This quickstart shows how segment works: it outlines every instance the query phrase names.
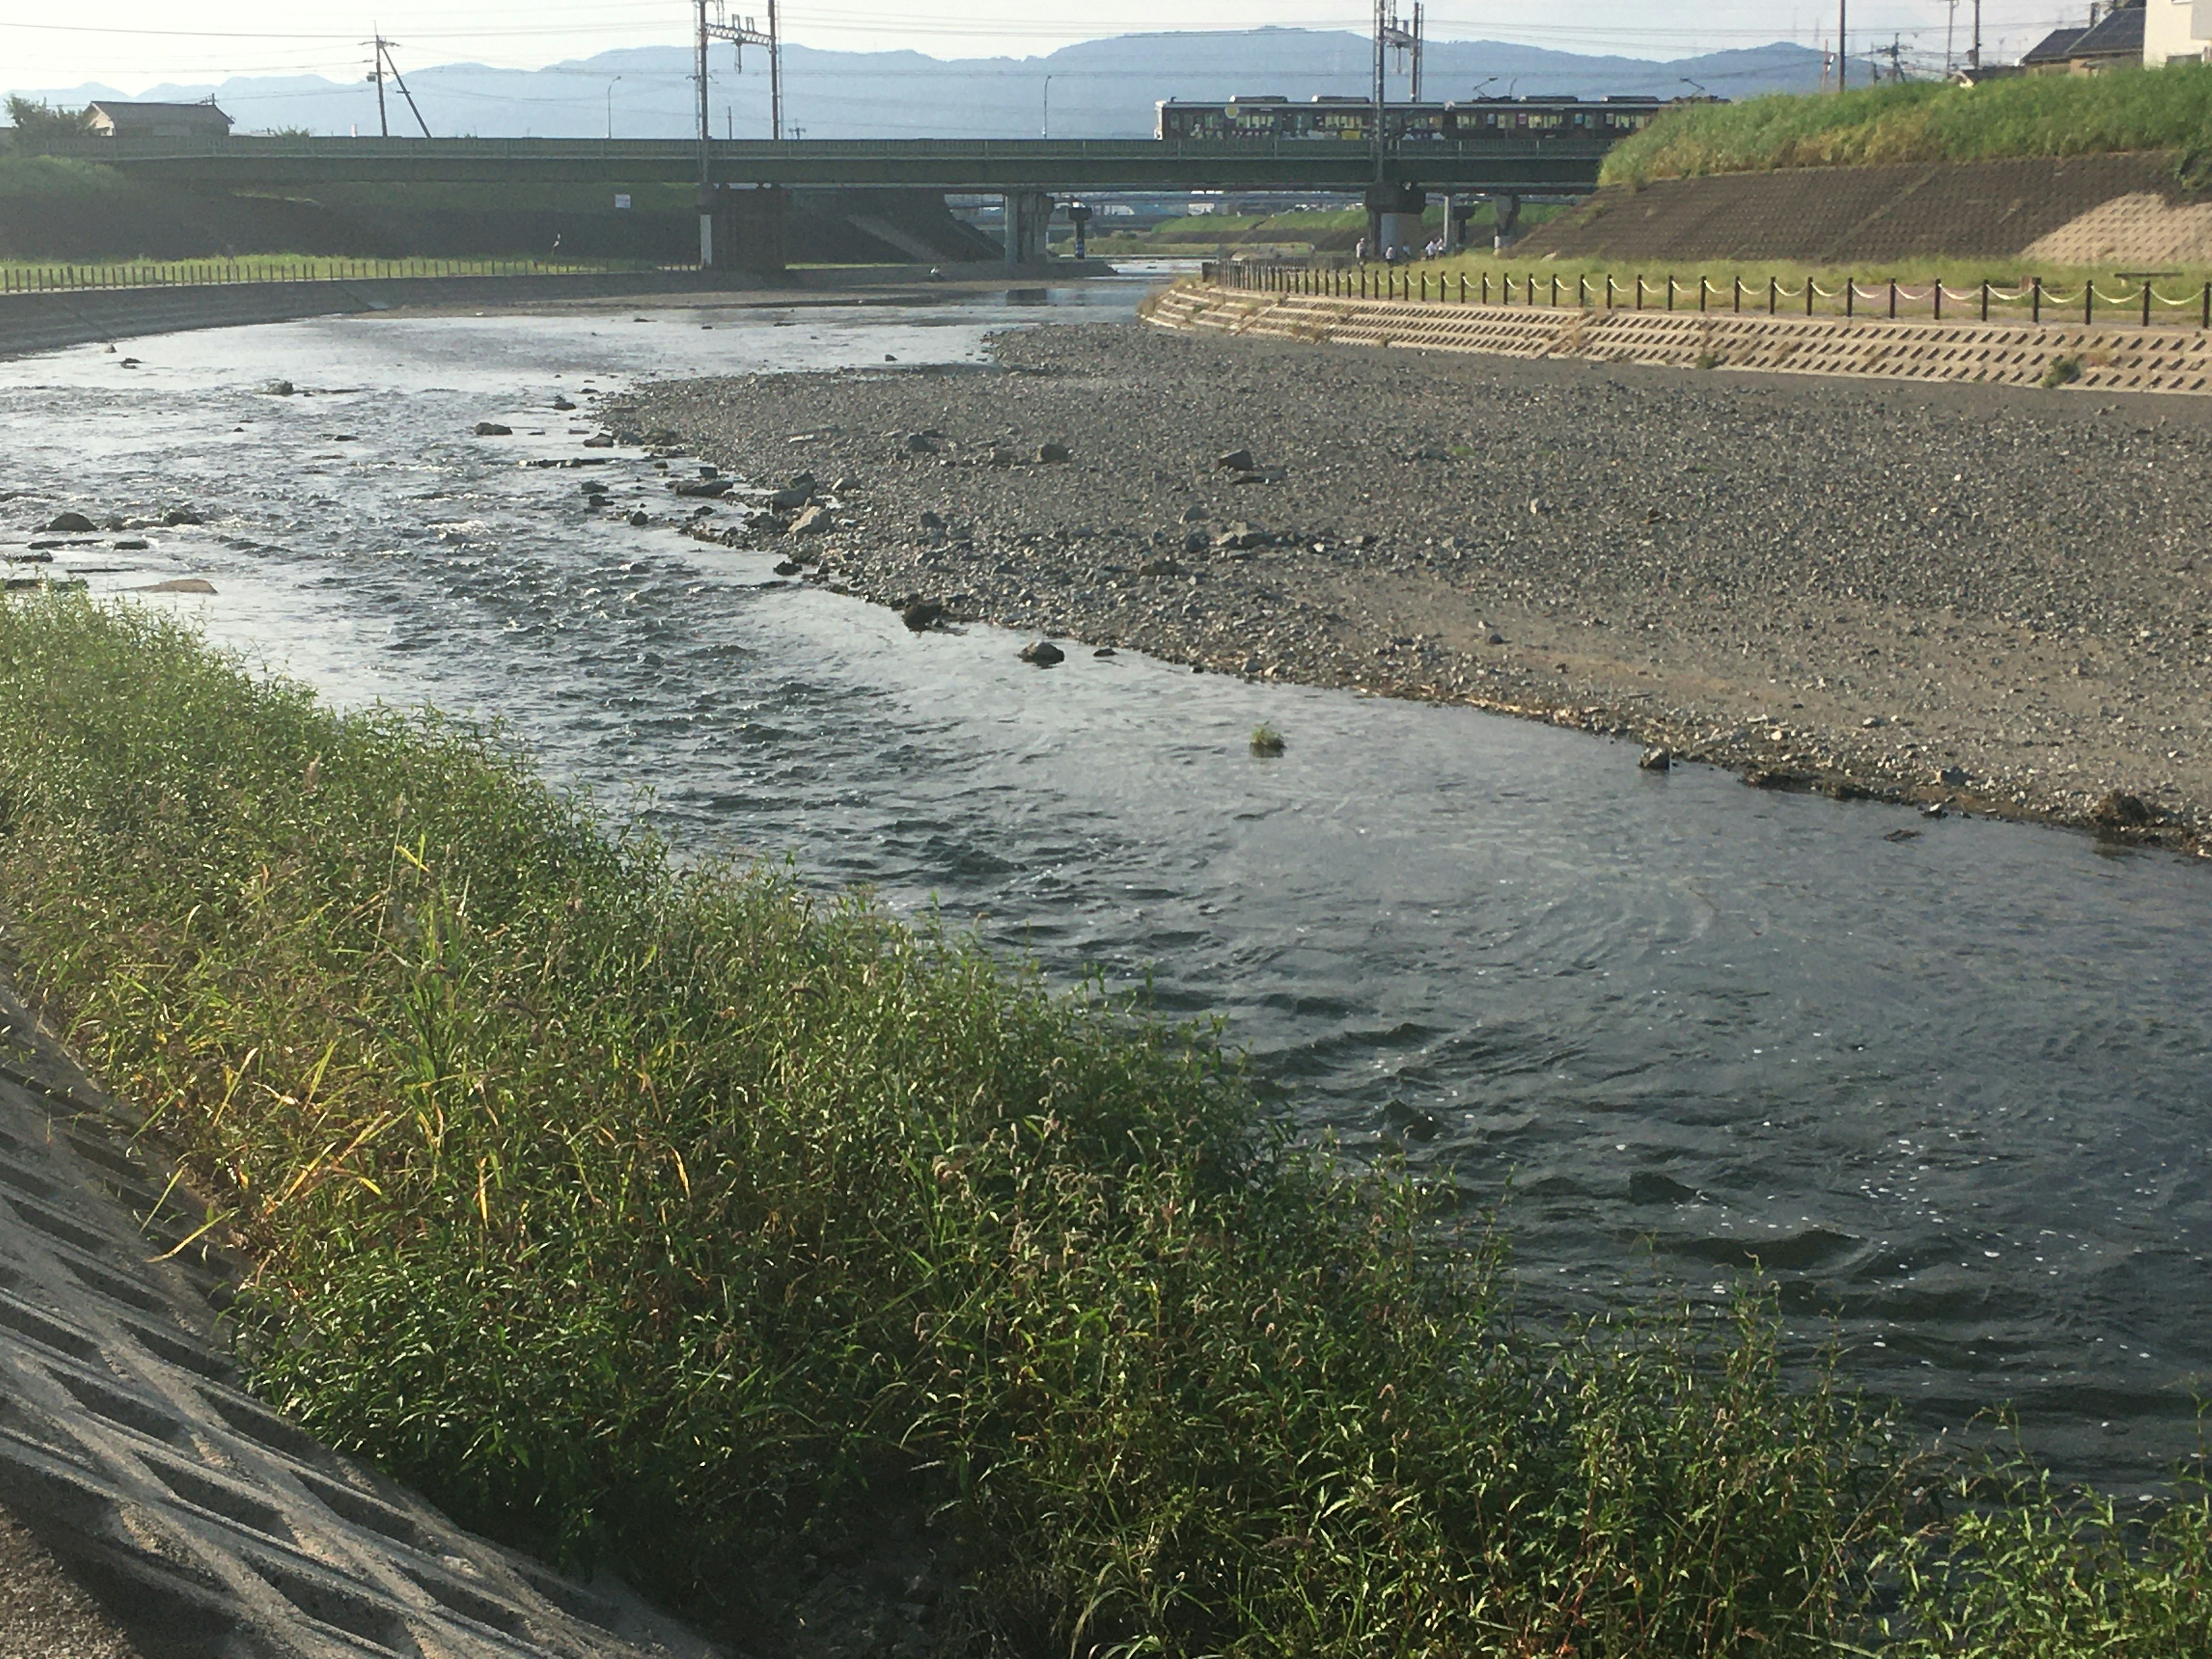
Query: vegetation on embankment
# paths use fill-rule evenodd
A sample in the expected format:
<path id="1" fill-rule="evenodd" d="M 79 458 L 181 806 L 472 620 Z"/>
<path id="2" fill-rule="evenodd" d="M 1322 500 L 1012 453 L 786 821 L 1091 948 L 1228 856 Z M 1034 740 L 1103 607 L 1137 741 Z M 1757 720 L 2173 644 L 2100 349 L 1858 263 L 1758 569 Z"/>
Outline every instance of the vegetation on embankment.
<path id="1" fill-rule="evenodd" d="M 476 1522 L 547 1549 L 599 1555 L 696 1607 L 789 1584 L 900 1509 L 971 1563 L 970 1616 L 1018 1652 L 1823 1654 L 1864 1625 L 1859 1595 L 1875 1571 L 1929 1654 L 2078 1651 L 2176 1653 L 2207 1639 L 2207 1512 L 2184 1505 L 2147 1532 L 2066 1516 L 2044 1496 L 1971 1532 L 1903 1534 L 1906 1463 L 1887 1431 L 1818 1376 L 1790 1387 L 1757 1308 L 1711 1327 L 1681 1311 L 1538 1340 L 1502 1310 L 1495 1250 L 1450 1243 L 1418 1188 L 1302 1155 L 1272 1136 L 1213 1043 L 994 965 L 966 945 L 902 929 L 860 902 L 817 902 L 775 872 L 674 868 L 649 838 L 615 833 L 497 744 L 428 715 L 329 711 L 299 686 L 254 678 L 157 615 L 29 595 L 0 606 L 0 884 L 12 967 L 93 1066 L 143 1106 L 258 1263 L 239 1310 L 258 1383 L 331 1438 L 367 1450 Z"/>
<path id="2" fill-rule="evenodd" d="M 1845 315 L 1844 283 L 1856 283 L 1850 313 L 1869 318 L 1888 316 L 1887 284 L 1899 286 L 1898 317 L 1927 319 L 1933 315 L 1933 286 L 1940 280 L 1945 290 L 1944 316 L 1960 321 L 1979 319 L 1982 284 L 1989 284 L 1990 321 L 2081 320 L 2084 283 L 2098 284 L 2093 315 L 2108 323 L 2139 320 L 2142 283 L 2150 282 L 2153 323 L 2171 326 L 2198 326 L 2211 269 L 2172 268 L 2153 277 L 2117 276 L 2109 266 L 2091 268 L 2013 260 L 1908 258 L 1837 266 L 1746 260 L 1628 261 L 1553 257 L 1520 258 L 1473 252 L 1413 264 L 1389 279 L 1370 266 L 1370 286 L 1395 282 L 1391 289 L 1459 303 L 1463 276 L 1471 303 L 1558 305 L 1629 309 L 1639 305 L 1648 310 L 1698 311 L 1700 279 L 1705 283 L 1703 308 L 1711 313 L 1768 313 L 1806 316 L 1805 284 L 1814 284 L 1810 315 Z"/>
<path id="3" fill-rule="evenodd" d="M 1654 179 L 1795 167 L 2071 156 L 2112 152 L 2172 150 L 2180 153 L 2184 174 L 2193 178 L 2212 165 L 2212 71 L 2197 64 L 2088 76 L 2020 76 L 1966 88 L 1944 82 L 1905 82 L 1830 94 L 1770 94 L 1738 103 L 1679 106 L 1609 152 L 1601 183 L 1637 185 Z"/>

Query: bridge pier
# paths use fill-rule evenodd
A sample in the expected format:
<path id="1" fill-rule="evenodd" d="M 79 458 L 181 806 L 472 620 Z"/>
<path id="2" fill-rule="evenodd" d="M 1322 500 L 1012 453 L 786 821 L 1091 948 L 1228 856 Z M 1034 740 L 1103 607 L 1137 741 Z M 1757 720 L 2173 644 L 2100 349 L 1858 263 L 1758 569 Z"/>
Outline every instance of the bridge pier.
<path id="1" fill-rule="evenodd" d="M 1047 228 L 1054 204 L 1052 198 L 1045 192 L 1032 191 L 1009 191 L 1003 193 L 1003 231 L 1006 263 L 1011 267 L 1037 262 L 1047 257 Z"/>
<path id="2" fill-rule="evenodd" d="M 1421 185 L 1371 185 L 1364 195 L 1368 220 L 1368 244 L 1379 258 L 1388 258 L 1392 251 L 1403 246 L 1418 251 L 1422 244 L 1421 219 L 1426 205 L 1426 193 Z"/>
<path id="3" fill-rule="evenodd" d="M 784 273 L 787 257 L 788 192 L 777 185 L 748 188 L 718 187 L 710 191 L 709 206 L 702 215 L 702 264 L 712 269 L 736 271 L 756 276 L 775 276 Z"/>
<path id="4" fill-rule="evenodd" d="M 1502 252 L 1517 238 L 1522 198 L 1517 193 L 1492 194 L 1489 198 L 1494 208 L 1493 252 Z"/>

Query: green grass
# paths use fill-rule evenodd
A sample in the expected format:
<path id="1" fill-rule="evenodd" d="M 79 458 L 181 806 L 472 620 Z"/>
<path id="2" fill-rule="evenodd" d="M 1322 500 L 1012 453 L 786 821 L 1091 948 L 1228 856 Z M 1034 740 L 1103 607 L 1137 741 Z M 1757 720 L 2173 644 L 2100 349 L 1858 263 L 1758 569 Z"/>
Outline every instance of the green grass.
<path id="1" fill-rule="evenodd" d="M 647 836 L 607 826 L 497 741 L 422 714 L 331 712 L 298 685 L 254 677 L 156 614 L 23 595 L 0 606 L 0 886 L 10 969 L 97 1072 L 140 1103 L 256 1265 L 238 1309 L 256 1385 L 335 1442 L 367 1451 L 475 1523 L 559 1557 L 600 1559 L 696 1609 L 770 1619 L 809 1558 L 864 1547 L 888 1507 L 970 1563 L 968 1614 L 1007 1652 L 1185 1655 L 1826 1655 L 1875 1633 L 1868 1589 L 1935 1654 L 2041 1655 L 2014 1614 L 2052 1570 L 2093 1565 L 2112 1592 L 2094 1616 L 2125 1638 L 2199 1629 L 2206 1566 L 2187 1522 L 2137 1539 L 2046 1499 L 1999 1510 L 1996 1531 L 1904 1530 L 1914 1459 L 1822 1369 L 1787 1380 L 1770 1308 L 1752 1298 L 1717 1316 L 1656 1300 L 1638 1317 L 1551 1334 L 1520 1329 L 1503 1303 L 1500 1246 L 1422 1188 L 1285 1145 L 1212 1039 L 994 963 L 965 942 L 897 927 L 862 899 L 820 901 L 775 871 L 675 866 Z M 1981 1645 L 1942 1644 L 1938 1613 Z"/>
<path id="2" fill-rule="evenodd" d="M 0 292 L 73 290 L 81 289 L 221 284 L 250 282 L 356 280 L 455 276 L 572 274 L 657 268 L 648 261 L 485 257 L 369 258 L 279 252 L 181 260 L 110 260 L 82 262 L 0 259 Z"/>
<path id="3" fill-rule="evenodd" d="M 1674 278 L 1674 309 L 1699 310 L 1698 282 L 1703 278 L 1706 308 L 1722 313 L 1741 305 L 1745 313 L 1766 313 L 1771 283 L 1778 314 L 1803 317 L 1806 282 L 1815 284 L 1812 315 L 1844 315 L 1844 283 L 1855 283 L 1852 313 L 1872 318 L 1888 315 L 1887 283 L 1899 283 L 1899 317 L 1925 319 L 1932 314 L 1932 285 L 1940 279 L 1946 289 L 1946 319 L 1979 319 L 1981 283 L 1990 284 L 1990 321 L 2027 321 L 2035 313 L 2032 283 L 2042 283 L 2041 317 L 2047 321 L 2081 321 L 2084 283 L 2097 284 L 2094 319 L 2109 323 L 2140 319 L 2141 277 L 2122 278 L 2108 267 L 2024 266 L 2016 260 L 1939 261 L 1918 258 L 1849 267 L 1812 267 L 1781 262 L 1729 261 L 1638 264 L 1554 257 L 1517 257 L 1509 252 L 1504 257 L 1478 252 L 1414 263 L 1386 278 L 1375 265 L 1367 271 L 1370 295 L 1410 289 L 1411 296 L 1458 303 L 1463 276 L 1468 303 L 1526 305 L 1532 292 L 1538 307 L 1584 305 L 1601 310 L 1607 305 L 1607 279 L 1613 283 L 1609 302 L 1616 309 L 1634 309 L 1639 277 L 1644 310 L 1668 309 L 1667 279 Z M 2153 322 L 2169 326 L 2199 326 L 2209 270 L 2177 270 L 2153 279 Z M 1322 276 L 1326 292 L 1347 281 L 1357 295 L 1357 272 Z"/>
<path id="4" fill-rule="evenodd" d="M 1966 88 L 1939 82 L 1908 82 L 1826 95 L 1771 94 L 1735 104 L 1678 106 L 1609 152 L 1601 182 L 1636 186 L 1654 179 L 1790 167 L 2077 155 L 2111 152 L 2175 150 L 2192 172 L 2212 153 L 2212 72 L 2197 64 L 2096 76 L 2019 77 Z"/>

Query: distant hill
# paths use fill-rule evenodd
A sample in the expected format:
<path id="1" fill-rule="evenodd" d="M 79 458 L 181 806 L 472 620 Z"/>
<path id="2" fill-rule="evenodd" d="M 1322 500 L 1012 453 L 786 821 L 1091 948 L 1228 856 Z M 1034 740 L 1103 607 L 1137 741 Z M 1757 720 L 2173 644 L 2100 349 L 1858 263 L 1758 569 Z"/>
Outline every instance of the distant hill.
<path id="1" fill-rule="evenodd" d="M 911 52 L 853 52 L 790 46 L 785 52 L 787 125 L 811 137 L 1102 137 L 1150 136 L 1159 98 L 1213 99 L 1237 94 L 1364 94 L 1368 85 L 1370 45 L 1353 33 L 1268 27 L 1259 30 L 1127 35 L 1073 45 L 1042 58 L 939 60 Z M 674 46 L 615 51 L 528 72 L 463 64 L 410 69 L 407 80 L 435 136 L 599 136 L 611 118 L 616 137 L 684 137 L 695 124 L 690 49 Z M 1819 54 L 1788 43 L 1661 62 L 1626 57 L 1585 56 L 1491 41 L 1436 41 L 1428 47 L 1425 93 L 1440 100 L 1485 93 L 1685 95 L 1698 87 L 1729 99 L 1818 85 Z M 135 95 L 149 100 L 192 100 L 213 94 L 244 132 L 287 127 L 337 134 L 378 131 L 374 88 L 313 76 L 261 77 L 154 88 Z M 740 76 L 726 46 L 714 53 L 713 107 L 716 133 L 764 137 L 769 115 L 765 54 L 749 49 Z M 15 88 L 68 106 L 124 95 L 100 84 L 64 88 Z M 404 102 L 386 92 L 392 133 L 418 131 Z M 1393 76 L 1393 95 L 1404 96 L 1404 79 Z"/>

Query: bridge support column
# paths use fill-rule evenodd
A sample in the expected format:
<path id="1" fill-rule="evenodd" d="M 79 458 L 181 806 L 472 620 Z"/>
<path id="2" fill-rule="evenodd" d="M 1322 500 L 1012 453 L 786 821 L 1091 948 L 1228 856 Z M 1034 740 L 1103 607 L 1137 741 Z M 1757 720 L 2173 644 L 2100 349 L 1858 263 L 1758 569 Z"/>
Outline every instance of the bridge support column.
<path id="1" fill-rule="evenodd" d="M 779 276 L 786 270 L 787 252 L 788 193 L 778 186 L 716 189 L 711 211 L 702 217 L 702 262 L 713 268 L 760 276 Z"/>
<path id="2" fill-rule="evenodd" d="M 1491 196 L 1494 216 L 1493 252 L 1503 252 L 1518 237 L 1518 220 L 1522 199 L 1516 194 L 1507 193 Z"/>
<path id="3" fill-rule="evenodd" d="M 1459 252 L 1467 246 L 1468 224 L 1478 205 L 1477 199 L 1447 194 L 1444 198 L 1445 219 L 1443 240 L 1448 252 Z"/>
<path id="4" fill-rule="evenodd" d="M 1054 205 L 1051 197 L 1042 191 L 1006 191 L 1003 197 L 1003 233 L 1006 263 L 1011 267 L 1041 261 L 1047 254 L 1047 227 Z"/>
<path id="5" fill-rule="evenodd" d="M 1369 246 L 1376 257 L 1387 258 L 1399 247 L 1418 250 L 1422 246 L 1421 219 L 1426 203 L 1425 192 L 1418 185 L 1376 185 L 1365 191 L 1364 203 L 1368 216 Z"/>

